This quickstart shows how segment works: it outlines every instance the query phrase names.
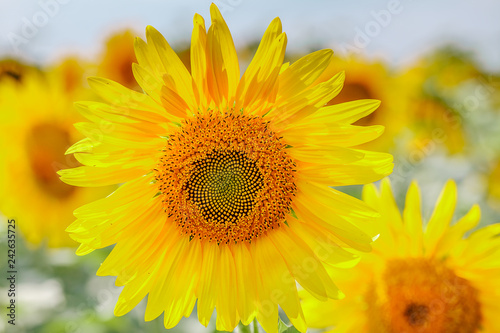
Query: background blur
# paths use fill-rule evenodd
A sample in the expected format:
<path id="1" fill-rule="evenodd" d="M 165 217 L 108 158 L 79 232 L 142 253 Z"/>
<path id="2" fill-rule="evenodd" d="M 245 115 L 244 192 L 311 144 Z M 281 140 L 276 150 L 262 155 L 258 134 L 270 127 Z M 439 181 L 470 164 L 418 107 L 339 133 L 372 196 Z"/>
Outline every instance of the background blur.
<path id="1" fill-rule="evenodd" d="M 169 1 L 147 0 L 142 1 L 124 0 L 119 2 L 91 0 L 60 0 L 53 15 L 26 44 L 22 44 L 17 54 L 9 38 L 10 33 L 21 35 L 25 19 L 32 21 L 34 15 L 48 6 L 41 5 L 52 1 L 23 0 L 19 1 L 2 0 L 0 18 L 0 55 L 19 55 L 28 60 L 43 63 L 54 61 L 65 55 L 76 53 L 89 58 L 98 54 L 106 37 L 111 33 L 125 27 L 133 28 L 142 34 L 146 25 L 152 25 L 162 32 L 172 45 L 184 45 L 188 43 L 191 32 L 194 12 L 208 18 L 210 3 L 215 2 L 219 7 L 232 31 L 237 46 L 242 47 L 249 42 L 259 39 L 270 21 L 277 16 L 281 18 L 289 39 L 288 50 L 302 52 L 308 48 L 328 47 L 337 52 L 343 51 L 342 45 L 353 44 L 358 31 L 364 31 L 374 18 L 373 14 L 388 9 L 391 3 L 397 3 L 398 13 L 389 18 L 388 23 L 372 35 L 363 50 L 368 57 L 382 57 L 394 65 L 406 64 L 444 44 L 453 43 L 463 49 L 472 51 L 476 59 L 488 70 L 500 69 L 500 29 L 499 16 L 500 2 L 493 0 L 463 1 L 402 0 L 396 1 L 366 0 L 349 1 L 335 0 L 317 0 L 313 1 L 283 0 L 268 1 L 262 0 L 222 0 L 216 1 L 202 0 Z"/>
<path id="2" fill-rule="evenodd" d="M 410 180 L 417 179 L 422 188 L 424 216 L 429 216 L 439 191 L 448 178 L 456 179 L 459 189 L 457 216 L 462 216 L 475 202 L 481 205 L 483 226 L 500 220 L 500 2 L 492 0 L 467 1 L 395 0 L 360 0 L 356 1 L 324 0 L 308 1 L 216 0 L 232 33 L 243 69 L 250 60 L 260 38 L 272 19 L 279 15 L 288 38 L 287 56 L 290 61 L 317 49 L 332 48 L 336 56 L 331 72 L 346 71 L 346 87 L 333 103 L 362 98 L 382 99 L 382 105 L 375 115 L 365 119 L 363 125 L 380 124 L 386 126 L 386 134 L 369 148 L 394 153 L 396 166 L 391 178 L 401 204 Z M 70 105 L 77 100 L 95 100 L 83 78 L 90 75 L 102 75 L 134 88 L 127 70 L 134 59 L 130 54 L 131 36 L 143 36 L 146 25 L 154 25 L 186 61 L 194 14 L 199 13 L 209 22 L 209 0 L 172 1 L 22 0 L 18 1 L 0 0 L 0 67 L 19 87 L 0 79 L 1 164 L 11 163 L 13 154 L 6 148 L 13 138 L 4 135 L 14 128 L 3 121 L 5 115 L 18 112 L 30 120 L 30 107 L 20 108 L 32 95 L 22 95 L 24 81 L 19 79 L 27 68 L 49 78 L 47 82 L 65 80 L 79 86 L 63 94 L 68 99 L 67 114 L 77 113 Z M 114 287 L 114 277 L 96 277 L 95 272 L 111 249 L 103 249 L 83 257 L 77 257 L 72 246 L 51 246 L 46 238 L 32 242 L 27 232 L 17 234 L 17 324 L 14 330 L 0 320 L 0 331 L 27 332 L 164 332 L 162 318 L 146 323 L 143 319 L 145 302 L 122 318 L 113 317 L 113 309 L 121 288 Z M 2 185 L 0 199 L 11 202 L 11 206 L 0 206 L 5 217 L 17 217 L 17 224 L 27 223 L 15 209 L 15 199 L 24 200 L 24 209 L 29 211 L 38 199 L 25 196 L 6 181 Z M 185 320 L 174 330 L 179 332 L 214 331 L 215 327 L 203 328 L 194 316 Z M 5 309 L 6 281 L 1 278 L 1 307 Z M 37 219 L 31 217 L 29 223 L 45 225 L 43 210 Z M 361 186 L 352 186 L 343 190 L 359 197 Z M 13 93 L 2 93 L 2 89 L 20 95 L 13 103 L 5 102 Z M 15 178 L 9 170 L 2 168 L 4 179 Z M 36 88 L 42 99 L 48 86 Z M 6 249 L 7 240 L 3 235 L 0 241 L 2 249 Z M 6 234 L 6 223 L 1 223 L 2 235 Z M 38 104 L 35 96 L 32 105 Z"/>

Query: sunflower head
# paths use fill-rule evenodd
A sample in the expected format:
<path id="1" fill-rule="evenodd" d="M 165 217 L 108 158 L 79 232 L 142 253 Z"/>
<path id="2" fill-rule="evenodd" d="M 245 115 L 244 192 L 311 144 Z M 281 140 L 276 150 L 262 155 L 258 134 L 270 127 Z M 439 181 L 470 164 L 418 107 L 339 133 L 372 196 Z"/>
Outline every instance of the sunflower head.
<path id="1" fill-rule="evenodd" d="M 460 114 L 452 105 L 450 98 L 450 88 L 445 89 L 439 86 L 433 78 L 423 69 L 421 65 L 417 65 L 404 72 L 401 76 L 401 82 L 405 83 L 408 94 L 408 104 L 406 108 L 408 117 L 408 127 L 412 133 L 411 139 L 405 142 L 404 147 L 406 151 L 428 151 L 436 146 L 445 148 L 449 153 L 458 153 L 463 151 L 467 144 L 465 127 Z"/>
<path id="2" fill-rule="evenodd" d="M 280 227 L 291 208 L 291 202 L 296 190 L 294 182 L 295 163 L 286 151 L 286 145 L 277 134 L 268 128 L 269 123 L 261 118 L 215 112 L 205 115 L 199 114 L 183 124 L 182 128 L 170 135 L 168 144 L 155 172 L 155 179 L 162 194 L 162 199 L 165 211 L 169 213 L 179 226 L 184 234 L 204 240 L 228 243 L 249 242 L 272 229 Z"/>
<path id="3" fill-rule="evenodd" d="M 0 59 L 0 83 L 7 80 L 11 80 L 15 82 L 21 83 L 26 74 L 36 72 L 36 69 L 30 66 L 13 59 L 9 58 Z"/>
<path id="4" fill-rule="evenodd" d="M 83 87 L 84 85 L 84 77 L 85 73 L 89 66 L 81 60 L 76 57 L 68 57 L 63 59 L 55 66 L 50 70 L 48 75 L 52 77 L 52 85 L 62 85 L 61 89 L 66 90 L 67 94 L 72 94 L 70 95 L 75 96 L 81 97 L 81 95 L 84 91 Z"/>
<path id="5" fill-rule="evenodd" d="M 306 318 L 313 327 L 337 326 L 336 332 L 375 332 L 379 333 L 408 332 L 437 333 L 460 332 L 496 332 L 500 327 L 496 315 L 500 294 L 495 286 L 500 277 L 498 255 L 500 251 L 499 224 L 493 224 L 473 232 L 467 237 L 463 236 L 478 224 L 480 215 L 478 206 L 474 206 L 467 214 L 451 225 L 457 198 L 455 182 L 449 181 L 443 190 L 432 214 L 424 229 L 420 209 L 419 187 L 413 182 L 407 194 L 402 216 L 397 207 L 388 181 L 383 181 L 379 193 L 372 184 L 364 187 L 363 198 L 369 204 L 380 209 L 380 237 L 374 244 L 374 252 L 362 256 L 360 263 L 350 272 L 344 272 L 339 282 L 348 296 L 343 301 L 331 302 L 326 306 L 306 296 L 304 303 Z M 345 318 L 357 318 L 357 320 L 345 320 Z"/>
<path id="6" fill-rule="evenodd" d="M 377 307 L 375 305 L 373 317 L 378 316 L 371 323 L 370 332 L 475 332 L 480 327 L 481 319 L 481 313 L 478 292 L 469 281 L 458 276 L 454 271 L 438 260 L 418 258 L 388 260 L 382 277 L 386 290 L 385 301 Z"/>
<path id="7" fill-rule="evenodd" d="M 430 96 L 423 95 L 416 99 L 410 110 L 413 121 L 410 126 L 414 133 L 414 138 L 409 144 L 409 151 L 416 149 L 425 151 L 426 147 L 436 143 L 443 144 L 451 154 L 458 153 L 463 151 L 466 145 L 465 131 L 463 125 L 460 120 L 460 115 L 443 101 L 438 98 Z"/>
<path id="8" fill-rule="evenodd" d="M 452 46 L 445 46 L 423 58 L 419 65 L 425 74 L 438 88 L 443 90 L 453 88 L 467 81 L 467 80 L 476 79 L 484 76 L 484 74 L 473 58 L 473 54 L 469 52 L 469 53 Z"/>
<path id="9" fill-rule="evenodd" d="M 125 286 L 115 309 L 117 315 L 124 315 L 149 293 L 145 319 L 150 321 L 163 313 L 165 327 L 172 328 L 184 316 L 189 316 L 196 302 L 199 321 L 207 326 L 215 307 L 217 313 L 216 329 L 231 331 L 240 321 L 246 325 L 256 317 L 267 332 L 278 332 L 278 304 L 299 331 L 307 330 L 296 288 L 296 282 L 321 300 L 343 297 L 326 272 L 324 265 L 348 265 L 356 260 L 355 251 L 370 251 L 373 234 L 369 225 L 377 213 L 362 202 L 329 187 L 370 182 L 392 172 L 392 156 L 353 148 L 380 136 L 382 126 L 356 126 L 351 124 L 374 111 L 379 101 L 366 100 L 326 106 L 342 87 L 344 73 L 338 73 L 320 83 L 314 83 L 328 66 L 332 55 L 331 50 L 319 50 L 291 64 L 283 64 L 287 38 L 277 17 L 268 27 L 251 63 L 242 75 L 229 29 L 216 6 L 210 8 L 212 22 L 208 30 L 202 17 L 195 14 L 188 69 L 159 32 L 150 26 L 146 30 L 146 42 L 138 37 L 134 43 L 137 62 L 132 66 L 134 77 L 143 91 L 137 92 L 107 79 L 91 78 L 88 83 L 107 103 L 81 102 L 76 105 L 89 122 L 75 125 L 87 137 L 68 150 L 83 166 L 58 172 L 66 183 L 78 186 L 96 186 L 123 183 L 121 187 L 108 197 L 81 207 L 75 211 L 76 220 L 67 230 L 81 245 L 76 253 L 83 254 L 117 243 L 112 252 L 98 270 L 98 275 L 116 275 L 118 284 Z"/>
<path id="10" fill-rule="evenodd" d="M 400 111 L 408 108 L 409 98 L 410 95 L 403 78 L 391 72 L 387 65 L 381 61 L 375 61 L 353 56 L 346 58 L 333 55 L 332 60 L 327 68 L 319 77 L 315 83 L 323 82 L 334 74 L 342 70 L 346 71 L 346 76 L 342 91 L 326 104 L 331 105 L 365 99 L 374 99 L 384 101 L 376 111 L 365 117 L 359 119 L 353 124 L 361 126 L 382 125 L 385 127 L 385 135 L 364 144 L 361 147 L 365 149 L 381 149 L 385 150 L 393 147 L 396 136 L 401 133 L 405 125 L 407 125 L 409 120 L 406 113 Z"/>
<path id="11" fill-rule="evenodd" d="M 130 30 L 124 30 L 124 31 L 113 34 L 106 42 L 106 48 L 102 56 L 102 59 L 99 65 L 98 74 L 111 79 L 131 89 L 140 89 L 134 77 L 132 70 L 132 63 L 137 62 L 137 60 L 134 52 L 133 43 L 135 34 Z"/>
<path id="12" fill-rule="evenodd" d="M 73 155 L 65 155 L 65 151 L 75 142 L 81 138 L 72 124 L 81 118 L 73 108 L 72 101 L 63 79 L 58 71 L 44 74 L 37 72 L 25 73 L 21 82 L 13 81 L 5 81 L 0 84 L 0 120 L 4 126 L 0 135 L 1 141 L 6 143 L 0 154 L 0 182 L 2 186 L 0 197 L 0 209 L 3 214 L 18 219 L 22 234 L 29 244 L 37 246 L 45 242 L 50 247 L 76 246 L 76 243 L 63 231 L 73 218 L 72 211 L 84 202 L 99 198 L 111 189 L 83 189 L 66 184 L 59 179 L 57 171 L 63 169 L 80 165 Z M 25 207 L 29 197 L 29 210 Z"/>

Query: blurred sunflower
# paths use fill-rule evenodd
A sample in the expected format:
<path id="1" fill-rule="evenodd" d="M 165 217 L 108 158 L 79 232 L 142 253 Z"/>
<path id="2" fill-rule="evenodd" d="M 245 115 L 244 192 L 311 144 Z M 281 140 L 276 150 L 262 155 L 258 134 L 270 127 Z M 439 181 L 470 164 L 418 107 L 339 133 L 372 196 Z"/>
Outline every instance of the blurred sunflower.
<path id="1" fill-rule="evenodd" d="M 24 64 L 17 60 L 9 58 L 0 59 L 0 83 L 6 80 L 12 80 L 21 83 L 24 77 L 27 73 L 36 72 L 36 70 L 34 67 Z"/>
<path id="2" fill-rule="evenodd" d="M 58 75 L 50 78 L 37 72 L 23 75 L 22 82 L 8 81 L 0 83 L 0 100 L 1 142 L 4 142 L 0 155 L 0 211 L 7 216 L 18 219 L 18 225 L 28 242 L 37 246 L 45 239 L 49 247 L 75 246 L 76 244 L 64 231 L 73 219 L 72 211 L 83 203 L 102 197 L 106 193 L 102 190 L 82 189 L 67 185 L 60 181 L 56 172 L 60 169 L 79 165 L 73 157 L 64 155 L 65 150 L 73 143 L 81 138 L 72 125 L 80 117 L 73 109 L 72 102 L 69 98 L 64 83 L 56 80 Z"/>
<path id="3" fill-rule="evenodd" d="M 492 168 L 490 169 L 489 174 L 487 178 L 488 193 L 489 199 L 492 203 L 492 208 L 500 209 L 497 202 L 500 202 L 500 159 L 491 164 L 493 164 Z"/>
<path id="4" fill-rule="evenodd" d="M 409 149 L 417 149 L 424 150 L 431 145 L 437 144 L 446 147 L 449 153 L 454 154 L 462 152 L 466 144 L 465 133 L 462 122 L 462 117 L 443 101 L 429 96 L 425 96 L 415 100 L 409 112 L 412 116 L 411 128 L 414 134 L 413 140 L 410 145 Z"/>
<path id="5" fill-rule="evenodd" d="M 466 140 L 463 119 L 458 112 L 450 106 L 451 99 L 444 91 L 439 89 L 430 77 L 428 72 L 419 66 L 414 66 L 401 75 L 402 82 L 405 82 L 405 88 L 408 92 L 408 105 L 405 112 L 408 117 L 408 126 L 412 133 L 412 137 L 403 146 L 406 151 L 412 151 L 416 149 L 426 151 L 437 146 L 446 148 L 449 153 L 454 154 L 462 152 L 466 146 Z"/>
<path id="6" fill-rule="evenodd" d="M 130 30 L 125 30 L 112 35 L 106 42 L 106 48 L 102 56 L 98 69 L 98 75 L 107 77 L 131 89 L 138 90 L 140 91 L 140 88 L 134 77 L 132 70 L 132 63 L 137 63 L 133 45 L 135 34 Z"/>
<path id="7" fill-rule="evenodd" d="M 483 73 L 478 67 L 471 54 L 452 46 L 447 46 L 439 49 L 419 61 L 419 67 L 425 72 L 425 76 L 439 89 L 449 89 L 463 83 L 468 80 L 477 79 L 484 77 Z"/>
<path id="8" fill-rule="evenodd" d="M 137 61 L 134 49 L 134 41 L 135 35 L 132 30 L 127 29 L 116 33 L 109 38 L 106 42 L 106 47 L 99 65 L 97 75 L 108 78 L 123 85 L 128 88 L 139 91 L 142 91 L 134 76 L 132 69 L 132 64 L 137 62 Z M 177 54 L 180 59 L 189 71 L 190 69 L 190 52 L 189 47 L 183 48 Z"/>
<path id="9" fill-rule="evenodd" d="M 375 99 L 388 102 L 383 102 L 379 108 L 368 116 L 357 120 L 354 125 L 366 126 L 373 125 L 382 125 L 386 128 L 384 135 L 374 140 L 364 144 L 360 147 L 371 149 L 377 149 L 386 150 L 391 148 L 394 144 L 395 138 L 408 123 L 406 110 L 409 96 L 404 83 L 398 76 L 393 73 L 381 62 L 370 61 L 359 57 L 352 56 L 348 58 L 334 57 L 327 68 L 315 83 L 323 82 L 336 73 L 344 69 L 347 73 L 342 91 L 330 101 L 326 104 L 330 105 L 364 99 Z"/>
<path id="10" fill-rule="evenodd" d="M 67 57 L 55 66 L 49 69 L 50 74 L 49 77 L 54 81 L 53 85 L 62 86 L 62 89 L 72 96 L 71 98 L 85 98 L 79 94 L 88 94 L 88 89 L 82 89 L 85 83 L 84 78 L 89 69 L 90 65 L 85 63 L 76 57 Z"/>
<path id="11" fill-rule="evenodd" d="M 331 273 L 339 277 L 339 286 L 346 292 L 347 298 L 336 302 L 321 303 L 305 295 L 303 305 L 306 319 L 310 327 L 337 327 L 330 332 L 359 332 L 394 333 L 398 332 L 438 333 L 451 332 L 455 333 L 500 332 L 500 322 L 497 317 L 500 312 L 500 289 L 498 285 L 500 278 L 500 224 L 490 225 L 472 233 L 467 238 L 463 236 L 478 224 L 480 217 L 480 208 L 476 205 L 464 216 L 450 227 L 456 204 L 456 184 L 450 180 L 444 188 L 424 232 L 421 214 L 419 187 L 413 182 L 408 191 L 402 217 L 397 207 L 388 180 L 383 180 L 379 194 L 373 185 L 364 186 L 363 198 L 371 207 L 378 207 L 382 216 L 377 226 L 381 229 L 380 237 L 374 244 L 372 253 L 364 255 L 357 267 L 346 272 L 333 268 Z"/>
<path id="12" fill-rule="evenodd" d="M 304 333 L 306 328 L 296 288 L 296 281 L 320 300 L 343 297 L 325 271 L 324 263 L 338 264 L 355 259 L 342 246 L 370 252 L 372 238 L 362 230 L 378 214 L 360 201 L 327 186 L 373 182 L 392 171 L 392 155 L 349 148 L 379 137 L 382 126 L 361 127 L 349 125 L 379 107 L 379 101 L 365 100 L 323 107 L 342 89 L 344 74 L 340 73 L 315 86 L 310 86 L 328 66 L 332 54 L 330 50 L 317 51 L 300 59 L 292 65 L 282 64 L 287 40 L 278 17 L 270 24 L 250 65 L 241 78 L 236 52 L 230 32 L 217 7 L 210 6 L 212 22 L 207 34 L 203 17 L 195 15 L 191 46 L 191 68 L 189 72 L 161 34 L 151 26 L 146 29 L 147 43 L 139 38 L 134 42 L 138 63 L 133 65 L 134 76 L 146 94 L 139 93 L 107 79 L 95 78 L 89 80 L 91 87 L 109 103 L 78 102 L 80 110 L 91 122 L 76 124 L 77 128 L 88 137 L 69 149 L 84 166 L 58 172 L 66 183 L 78 186 L 96 186 L 125 183 L 107 198 L 82 206 L 75 211 L 76 220 L 67 230 L 81 245 L 76 254 L 81 255 L 117 243 L 96 274 L 117 276 L 116 284 L 125 286 L 115 308 L 115 315 L 123 315 L 133 308 L 149 293 L 144 320 L 152 320 L 164 313 L 164 327 L 171 328 L 191 313 L 196 301 L 199 321 L 207 326 L 215 307 L 217 311 L 216 329 L 230 331 L 240 322 L 246 325 L 256 318 L 267 332 L 278 332 L 278 303 L 296 327 Z"/>

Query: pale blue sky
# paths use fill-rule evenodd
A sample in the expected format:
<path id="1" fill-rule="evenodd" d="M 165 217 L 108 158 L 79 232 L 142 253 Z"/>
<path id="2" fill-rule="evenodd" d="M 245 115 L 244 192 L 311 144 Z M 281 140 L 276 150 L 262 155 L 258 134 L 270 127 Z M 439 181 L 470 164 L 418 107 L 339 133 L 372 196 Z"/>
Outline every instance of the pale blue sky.
<path id="1" fill-rule="evenodd" d="M 294 51 L 312 48 L 327 47 L 341 53 L 358 38 L 363 44 L 362 52 L 371 57 L 383 57 L 395 65 L 407 63 L 438 45 L 448 42 L 459 44 L 462 48 L 474 51 L 478 59 L 489 69 L 500 70 L 500 1 L 488 0 L 468 1 L 436 0 L 318 0 L 312 1 L 288 0 L 216 0 L 227 21 L 237 45 L 259 38 L 271 20 L 279 15 L 288 36 L 288 49 Z M 17 36 L 24 38 L 17 45 L 18 54 L 30 61 L 45 63 L 53 61 L 66 54 L 76 53 L 91 57 L 99 52 L 103 40 L 113 31 L 130 25 L 142 33 L 147 24 L 157 27 L 173 45 L 189 42 L 194 12 L 198 12 L 208 19 L 209 6 L 212 0 L 126 0 L 118 1 L 78 0 L 0 0 L 0 55 L 17 54 L 11 40 Z M 390 6 L 397 9 L 380 25 L 372 14 L 388 10 Z M 25 39 L 26 25 L 38 23 L 37 31 Z M 367 39 L 359 39 L 360 32 L 372 34 Z M 43 14 L 45 6 L 45 12 L 54 11 L 53 18 Z"/>

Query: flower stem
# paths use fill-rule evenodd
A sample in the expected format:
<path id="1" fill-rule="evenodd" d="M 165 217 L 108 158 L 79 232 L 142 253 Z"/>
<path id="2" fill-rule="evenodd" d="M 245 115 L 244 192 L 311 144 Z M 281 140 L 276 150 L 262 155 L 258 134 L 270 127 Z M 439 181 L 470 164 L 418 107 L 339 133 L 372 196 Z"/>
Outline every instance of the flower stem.
<path id="1" fill-rule="evenodd" d="M 239 332 L 242 333 L 251 333 L 250 328 L 250 326 L 246 326 L 241 323 L 240 322 L 238 326 L 239 328 Z"/>
<path id="2" fill-rule="evenodd" d="M 254 318 L 253 323 L 253 333 L 259 333 L 258 323 L 256 318 Z"/>

